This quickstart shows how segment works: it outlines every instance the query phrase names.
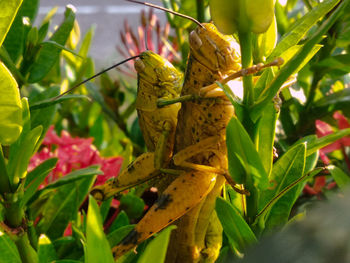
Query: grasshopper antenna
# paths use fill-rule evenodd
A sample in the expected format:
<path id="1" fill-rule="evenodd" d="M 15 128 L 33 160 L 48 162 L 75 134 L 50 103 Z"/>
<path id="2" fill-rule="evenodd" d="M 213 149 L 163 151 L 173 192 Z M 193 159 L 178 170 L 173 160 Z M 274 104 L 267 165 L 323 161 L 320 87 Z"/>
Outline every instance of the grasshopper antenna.
<path id="1" fill-rule="evenodd" d="M 203 28 L 205 27 L 200 23 L 200 22 L 195 19 L 191 17 L 174 11 L 163 7 L 146 2 L 144 2 L 133 0 L 125 0 L 127 1 L 135 3 L 140 4 L 154 8 L 167 12 L 168 12 L 175 15 L 188 19 L 195 23 L 199 26 Z"/>
<path id="2" fill-rule="evenodd" d="M 140 55 L 135 55 L 137 56 L 133 56 L 122 61 L 109 67 L 94 75 L 77 84 L 71 88 L 61 94 L 57 96 L 52 98 L 51 101 L 54 101 L 60 98 L 73 90 L 89 81 L 94 78 L 116 67 L 127 62 L 136 58 L 140 57 Z"/>

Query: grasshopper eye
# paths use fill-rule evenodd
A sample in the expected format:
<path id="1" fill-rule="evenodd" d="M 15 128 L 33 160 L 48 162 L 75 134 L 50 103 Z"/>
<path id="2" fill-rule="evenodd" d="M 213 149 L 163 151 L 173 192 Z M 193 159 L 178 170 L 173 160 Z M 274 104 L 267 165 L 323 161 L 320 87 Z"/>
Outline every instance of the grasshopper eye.
<path id="1" fill-rule="evenodd" d="M 190 34 L 189 38 L 190 46 L 196 49 L 199 49 L 202 45 L 202 41 L 199 36 L 196 32 L 197 31 L 192 31 Z"/>
<path id="2" fill-rule="evenodd" d="M 141 59 L 137 59 L 134 64 L 135 70 L 139 73 L 143 72 L 146 66 L 145 65 Z"/>

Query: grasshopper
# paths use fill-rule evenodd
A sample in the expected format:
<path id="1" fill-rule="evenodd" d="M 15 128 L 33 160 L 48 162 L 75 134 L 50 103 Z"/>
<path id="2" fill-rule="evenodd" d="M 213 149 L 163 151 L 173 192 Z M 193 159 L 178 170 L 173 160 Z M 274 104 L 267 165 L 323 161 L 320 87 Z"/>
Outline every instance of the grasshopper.
<path id="1" fill-rule="evenodd" d="M 123 171 L 119 176 L 103 185 L 94 187 L 91 192 L 95 199 L 100 200 L 104 200 L 126 189 L 147 181 L 160 174 L 161 168 L 167 166 L 172 156 L 173 149 L 175 138 L 175 133 L 177 121 L 177 114 L 181 106 L 179 103 L 160 108 L 156 106 L 158 99 L 174 99 L 180 96 L 182 80 L 182 75 L 170 62 L 158 55 L 150 51 L 146 51 L 141 53 L 135 63 L 135 68 L 138 73 L 138 86 L 136 102 L 136 109 L 138 114 L 140 127 L 147 147 L 149 152 L 142 154 Z"/>
<path id="2" fill-rule="evenodd" d="M 179 222 L 174 240 L 177 245 L 176 254 L 168 257 L 168 262 L 193 262 L 205 257 L 210 258 L 212 262 L 217 256 L 217 249 L 206 246 L 205 239 L 209 220 L 212 216 L 215 199 L 219 195 L 227 177 L 227 153 L 225 139 L 226 125 L 234 114 L 234 108 L 222 91 L 216 88 L 215 81 L 219 81 L 223 83 L 246 74 L 252 74 L 270 65 L 260 65 L 249 69 L 241 70 L 239 46 L 232 37 L 220 34 L 212 23 L 202 24 L 198 22 L 199 26 L 191 32 L 189 41 L 191 50 L 187 66 L 184 84 L 180 97 L 169 102 L 161 101 L 157 105 L 169 105 L 167 103 L 182 102 L 182 106 L 179 112 L 176 132 L 175 153 L 173 160 L 175 167 L 186 170 L 176 178 L 161 195 L 158 201 L 148 212 L 135 228 L 113 251 L 119 256 L 182 216 Z M 242 193 L 247 193 L 242 189 L 236 189 Z M 139 3 L 138 1 L 127 0 L 131 2 Z M 271 64 L 278 65 L 279 61 Z M 208 253 L 215 253 L 209 256 Z M 199 181 L 198 176 L 202 177 Z"/>

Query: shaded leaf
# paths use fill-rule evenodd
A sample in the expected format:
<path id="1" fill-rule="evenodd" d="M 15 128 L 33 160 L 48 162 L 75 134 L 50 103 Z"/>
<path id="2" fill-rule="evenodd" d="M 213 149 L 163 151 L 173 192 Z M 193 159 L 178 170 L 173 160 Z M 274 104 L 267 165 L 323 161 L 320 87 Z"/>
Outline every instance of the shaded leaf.
<path id="1" fill-rule="evenodd" d="M 61 49 L 55 46 L 49 45 L 44 45 L 40 50 L 38 56 L 36 60 L 33 64 L 30 69 L 30 73 L 28 78 L 28 82 L 31 83 L 37 82 L 44 78 L 49 72 L 56 63 L 59 58 L 60 53 Z M 73 27 L 75 19 L 75 15 L 74 11 L 71 6 L 67 6 L 66 8 L 64 21 L 62 23 L 50 38 L 49 40 L 56 42 L 61 45 L 65 45 L 66 42 Z"/>
<path id="2" fill-rule="evenodd" d="M 242 252 L 250 245 L 258 242 L 253 232 L 249 226 L 245 221 L 239 212 L 233 206 L 220 197 L 216 199 L 216 211 L 225 233 L 234 244 L 235 248 Z"/>
<path id="3" fill-rule="evenodd" d="M 246 176 L 251 176 L 251 180 L 254 182 L 254 186 L 258 189 L 265 189 L 268 185 L 268 177 L 258 153 L 255 148 L 255 147 L 248 134 L 242 125 L 236 117 L 233 117 L 227 126 L 226 133 L 226 142 L 227 146 L 228 156 L 229 171 L 235 182 L 240 183 L 245 183 Z"/>
<path id="4" fill-rule="evenodd" d="M 26 204 L 36 192 L 36 191 L 40 185 L 51 171 L 54 169 L 58 160 L 57 158 L 51 158 L 46 160 L 39 165 L 35 169 L 28 173 L 25 183 L 25 191 L 21 201 L 22 206 L 26 205 Z"/>
<path id="5" fill-rule="evenodd" d="M 39 244 L 38 251 L 39 263 L 44 263 L 51 262 L 57 259 L 57 257 L 55 249 L 49 238 L 44 235 L 41 235 L 39 238 Z"/>
<path id="6" fill-rule="evenodd" d="M 117 245 L 121 242 L 124 237 L 126 237 L 129 232 L 134 229 L 135 225 L 125 225 L 115 230 L 108 234 L 107 238 L 109 243 L 111 247 L 113 247 Z"/>
<path id="7" fill-rule="evenodd" d="M 0 262 L 7 263 L 21 263 L 22 261 L 20 257 L 17 249 L 16 246 L 10 238 L 4 233 L 0 231 Z"/>

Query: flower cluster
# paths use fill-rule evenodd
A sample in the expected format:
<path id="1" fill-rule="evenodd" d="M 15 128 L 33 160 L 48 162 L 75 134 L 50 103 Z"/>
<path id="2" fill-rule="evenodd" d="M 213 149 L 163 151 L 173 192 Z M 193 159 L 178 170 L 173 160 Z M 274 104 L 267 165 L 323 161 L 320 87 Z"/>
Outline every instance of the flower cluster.
<path id="1" fill-rule="evenodd" d="M 124 30 L 120 30 L 120 36 L 123 46 L 116 45 L 117 50 L 122 56 L 126 58 L 137 55 L 146 50 L 150 50 L 156 53 L 165 58 L 171 62 L 178 56 L 176 52 L 177 48 L 176 42 L 169 43 L 169 37 L 170 25 L 167 21 L 163 29 L 157 17 L 153 12 L 152 7 L 148 12 L 148 16 L 144 10 L 141 11 L 141 25 L 137 29 L 137 34 L 133 32 L 128 23 L 126 19 L 124 22 Z M 134 62 L 130 61 L 124 65 L 126 65 L 130 71 L 134 71 L 133 67 L 133 63 Z M 130 76 L 130 73 L 119 68 L 117 69 Z"/>
<path id="2" fill-rule="evenodd" d="M 320 149 L 319 153 L 321 159 L 325 165 L 329 165 L 331 162 L 327 154 L 337 150 L 339 150 L 343 153 L 344 160 L 347 165 L 350 171 L 350 162 L 349 158 L 346 153 L 345 148 L 346 146 L 350 146 L 350 137 L 343 137 L 335 142 Z M 322 192 L 323 188 L 331 189 L 336 185 L 335 182 L 332 182 L 327 185 L 326 176 L 322 175 L 324 176 L 319 176 L 315 178 L 313 186 L 306 185 L 303 192 L 312 195 L 316 195 Z M 319 138 L 333 133 L 334 131 L 331 125 L 327 123 L 320 120 L 316 120 L 315 124 L 316 128 L 316 133 Z M 339 112 L 335 112 L 333 115 L 334 120 L 337 122 L 338 129 L 343 129 L 350 128 L 350 124 L 346 117 Z"/>
<path id="3" fill-rule="evenodd" d="M 110 178 L 117 175 L 120 171 L 123 159 L 120 157 L 108 157 L 110 158 L 101 157 L 99 152 L 93 144 L 93 138 L 72 138 L 67 131 L 62 131 L 61 138 L 56 134 L 52 125 L 49 129 L 43 142 L 43 148 L 31 158 L 28 170 L 32 170 L 46 159 L 56 157 L 58 161 L 56 166 L 50 174 L 46 178 L 44 183 L 40 187 L 42 188 L 46 185 L 71 172 L 74 170 L 83 168 L 97 164 L 101 166 L 101 170 L 105 173 L 103 175 L 99 175 L 96 180 L 95 185 L 99 185 L 104 183 Z"/>

